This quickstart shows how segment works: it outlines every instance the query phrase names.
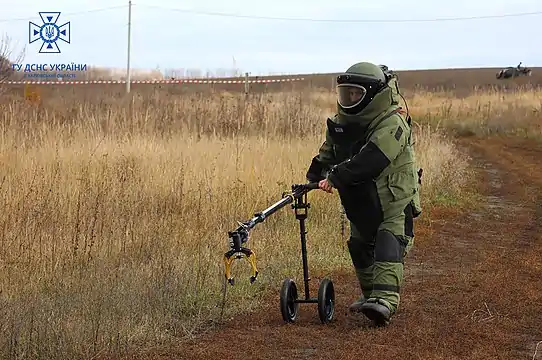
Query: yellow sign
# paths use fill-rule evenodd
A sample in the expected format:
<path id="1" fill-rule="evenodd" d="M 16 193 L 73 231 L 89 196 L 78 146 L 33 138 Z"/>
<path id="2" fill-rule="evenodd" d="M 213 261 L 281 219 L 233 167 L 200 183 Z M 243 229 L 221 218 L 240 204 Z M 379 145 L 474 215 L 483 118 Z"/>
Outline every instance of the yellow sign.
<path id="1" fill-rule="evenodd" d="M 33 103 L 38 103 L 41 101 L 41 97 L 38 89 L 34 86 L 30 86 L 29 84 L 25 84 L 24 96 L 26 101 L 27 100 Z"/>

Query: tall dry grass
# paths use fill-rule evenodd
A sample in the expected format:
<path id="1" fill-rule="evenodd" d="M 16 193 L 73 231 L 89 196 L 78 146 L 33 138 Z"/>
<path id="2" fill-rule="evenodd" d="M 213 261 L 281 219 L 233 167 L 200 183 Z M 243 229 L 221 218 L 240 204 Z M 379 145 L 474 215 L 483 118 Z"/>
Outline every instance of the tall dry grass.
<path id="1" fill-rule="evenodd" d="M 445 92 L 434 93 L 426 92 L 414 93 L 409 102 L 412 112 L 416 114 L 419 121 L 452 129 L 460 134 L 485 136 L 492 135 L 509 135 L 540 138 L 542 134 L 542 90 L 536 89 L 524 89 L 521 88 L 504 92 L 500 91 L 479 91 L 473 95 L 463 98 L 456 98 Z"/>
<path id="2" fill-rule="evenodd" d="M 0 104 L 0 261 L 0 357 L 4 359 L 86 359 L 164 345 L 207 328 L 220 318 L 223 278 L 222 254 L 227 248 L 227 231 L 279 199 L 292 183 L 303 182 L 307 167 L 323 140 L 325 118 L 334 112 L 334 101 L 330 94 L 289 93 L 257 95 L 249 99 L 225 93 L 172 96 L 157 92 L 150 96 L 119 99 L 104 91 L 91 101 L 81 101 L 75 93 L 45 100 L 41 106 L 29 105 L 15 98 Z M 229 289 L 225 317 L 255 308 L 267 290 L 277 288 L 285 275 L 300 277 L 301 271 L 297 222 L 288 208 L 273 215 L 253 231 L 250 245 L 256 252 L 261 273 L 257 283 L 248 286 L 248 267 L 240 262 L 233 267 L 238 285 Z M 414 127 L 418 160 L 424 171 L 423 201 L 427 210 L 441 192 L 459 197 L 468 173 L 467 160 L 446 136 L 425 125 Z M 326 272 L 350 264 L 341 227 L 338 197 L 316 191 L 310 194 L 309 232 L 309 264 L 312 270 Z"/>

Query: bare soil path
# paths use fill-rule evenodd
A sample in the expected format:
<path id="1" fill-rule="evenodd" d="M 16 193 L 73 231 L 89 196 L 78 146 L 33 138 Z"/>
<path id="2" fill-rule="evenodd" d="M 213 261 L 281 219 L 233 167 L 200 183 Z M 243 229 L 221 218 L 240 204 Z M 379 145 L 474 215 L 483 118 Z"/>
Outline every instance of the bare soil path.
<path id="1" fill-rule="evenodd" d="M 344 274 L 332 274 L 336 292 L 336 319 L 331 325 L 320 325 L 315 305 L 302 305 L 299 321 L 293 325 L 283 324 L 278 305 L 278 294 L 271 296 L 261 311 L 241 320 L 237 318 L 220 329 L 203 335 L 196 340 L 181 342 L 176 349 L 167 349 L 163 353 L 139 354 L 138 359 L 376 359 L 533 359 L 536 344 L 542 341 L 542 212 L 542 146 L 529 142 L 506 139 L 465 139 L 458 142 L 468 148 L 482 181 L 477 186 L 483 199 L 480 208 L 460 213 L 453 210 L 442 210 L 429 226 L 418 229 L 416 243 L 406 262 L 405 277 L 400 310 L 388 328 L 373 329 L 362 315 L 356 316 L 347 313 L 347 307 L 359 294 L 352 270 Z M 313 276 L 312 289 L 314 295 L 320 278 Z M 542 344 L 535 359 L 542 359 Z"/>

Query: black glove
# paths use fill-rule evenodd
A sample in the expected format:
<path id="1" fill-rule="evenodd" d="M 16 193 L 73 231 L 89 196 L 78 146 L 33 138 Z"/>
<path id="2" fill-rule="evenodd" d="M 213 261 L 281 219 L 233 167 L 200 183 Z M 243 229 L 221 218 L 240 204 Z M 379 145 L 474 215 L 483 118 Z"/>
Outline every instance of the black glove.
<path id="1" fill-rule="evenodd" d="M 309 168 L 307 172 L 306 177 L 309 182 L 318 182 L 325 179 L 326 177 L 326 167 L 318 160 L 318 156 L 315 156 L 312 160 Z"/>

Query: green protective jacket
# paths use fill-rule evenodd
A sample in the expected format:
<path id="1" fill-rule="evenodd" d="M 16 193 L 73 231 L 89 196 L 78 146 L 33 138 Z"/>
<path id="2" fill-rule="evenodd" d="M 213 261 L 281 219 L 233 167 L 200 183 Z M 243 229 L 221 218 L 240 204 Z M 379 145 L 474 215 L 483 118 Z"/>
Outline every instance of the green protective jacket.
<path id="1" fill-rule="evenodd" d="M 332 118 L 327 119 L 327 127 L 324 141 L 307 174 L 308 181 L 314 181 L 325 177 L 332 186 L 340 190 L 362 183 L 373 182 L 376 188 L 384 219 L 402 210 L 410 203 L 413 208 L 413 214 L 415 218 L 422 212 L 419 191 L 420 180 L 412 142 L 411 126 L 399 104 L 399 96 L 396 78 L 392 78 L 385 89 L 378 93 L 373 100 L 360 114 L 354 115 L 345 114 L 340 111 Z"/>

